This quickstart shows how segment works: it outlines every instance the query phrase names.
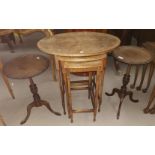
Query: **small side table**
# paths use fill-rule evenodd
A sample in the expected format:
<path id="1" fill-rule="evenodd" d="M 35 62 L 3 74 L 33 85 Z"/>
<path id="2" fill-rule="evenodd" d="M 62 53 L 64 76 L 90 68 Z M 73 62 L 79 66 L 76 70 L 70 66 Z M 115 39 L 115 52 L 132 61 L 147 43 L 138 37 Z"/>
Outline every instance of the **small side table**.
<path id="1" fill-rule="evenodd" d="M 56 112 L 51 108 L 49 103 L 47 101 L 41 100 L 41 99 L 38 93 L 38 89 L 32 78 L 33 77 L 38 75 L 43 72 L 47 69 L 49 65 L 49 60 L 44 57 L 40 55 L 32 55 L 21 56 L 14 59 L 7 63 L 4 67 L 4 72 L 8 77 L 16 79 L 29 79 L 30 83 L 30 89 L 33 95 L 34 101 L 27 106 L 27 114 L 25 118 L 21 123 L 22 124 L 24 124 L 28 119 L 30 115 L 32 107 L 39 107 L 43 105 L 47 107 L 48 109 L 49 110 L 56 115 L 61 115 L 60 113 Z"/>
<path id="2" fill-rule="evenodd" d="M 151 55 L 146 49 L 134 46 L 120 46 L 120 47 L 115 50 L 114 49 L 113 55 L 116 60 L 121 62 L 127 64 L 127 69 L 125 74 L 124 75 L 123 80 L 123 84 L 120 89 L 116 88 L 114 88 L 111 94 L 107 93 L 105 94 L 108 96 L 112 96 L 116 93 L 117 93 L 120 99 L 120 102 L 117 114 L 117 119 L 119 119 L 121 107 L 124 99 L 127 96 L 129 96 L 129 99 L 133 102 L 138 102 L 138 100 L 134 99 L 133 98 L 133 92 L 127 90 L 127 86 L 130 80 L 130 76 L 131 66 L 134 65 L 142 65 L 150 63 L 152 59 Z"/>

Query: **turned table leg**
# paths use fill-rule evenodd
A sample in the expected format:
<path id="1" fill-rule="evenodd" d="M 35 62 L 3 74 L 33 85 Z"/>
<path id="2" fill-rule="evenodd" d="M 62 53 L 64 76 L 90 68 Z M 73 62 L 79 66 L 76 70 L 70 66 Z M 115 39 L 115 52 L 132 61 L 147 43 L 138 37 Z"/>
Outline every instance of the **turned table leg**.
<path id="1" fill-rule="evenodd" d="M 144 113 L 149 113 L 151 109 L 150 108 L 151 105 L 155 97 L 155 85 L 154 87 L 150 96 L 150 98 L 147 106 L 144 110 L 143 109 Z M 154 110 L 155 108 L 155 107 L 153 108 Z"/>
<path id="2" fill-rule="evenodd" d="M 27 114 L 25 118 L 21 123 L 22 124 L 26 123 L 26 122 L 28 119 L 30 115 L 31 111 L 32 108 L 35 107 L 39 107 L 43 105 L 46 106 L 47 109 L 56 115 L 61 115 L 60 113 L 56 112 L 51 108 L 49 103 L 47 101 L 41 100 L 41 99 L 38 93 L 38 89 L 36 84 L 34 82 L 32 78 L 29 78 L 30 84 L 30 89 L 33 95 L 33 97 L 34 101 L 27 106 Z"/>
<path id="3" fill-rule="evenodd" d="M 121 71 L 119 63 L 115 58 L 113 58 L 114 64 L 115 69 L 117 74 L 119 74 Z"/>
<path id="4" fill-rule="evenodd" d="M 145 77 L 146 71 L 148 64 L 144 64 L 146 65 L 143 65 L 142 76 L 140 84 L 136 89 L 139 90 L 141 90 L 143 83 Z"/>
<path id="5" fill-rule="evenodd" d="M 6 75 L 3 73 L 2 72 L 2 77 L 7 87 L 10 94 L 13 99 L 15 99 L 15 96 L 12 89 L 8 79 Z"/>
<path id="6" fill-rule="evenodd" d="M 152 77 L 154 72 L 155 66 L 154 62 L 150 63 L 150 68 L 149 75 L 146 88 L 144 89 L 143 90 L 144 93 L 146 93 L 150 85 Z"/>
<path id="7" fill-rule="evenodd" d="M 133 84 L 130 85 L 130 88 L 133 88 L 131 89 L 135 88 L 135 87 L 137 80 L 140 66 L 138 65 L 136 66 L 134 67 L 136 67 L 135 70 L 135 76 Z"/>
<path id="8" fill-rule="evenodd" d="M 131 65 L 128 65 L 126 73 L 124 75 L 123 80 L 123 84 L 120 89 L 114 88 L 111 94 L 107 93 L 105 94 L 108 96 L 112 96 L 116 93 L 117 93 L 120 99 L 119 107 L 118 110 L 117 115 L 117 119 L 119 119 L 121 107 L 124 99 L 126 96 L 129 96 L 129 99 L 133 102 L 138 102 L 138 100 L 133 99 L 133 94 L 132 92 L 127 90 L 127 86 L 130 80 L 130 75 Z"/>

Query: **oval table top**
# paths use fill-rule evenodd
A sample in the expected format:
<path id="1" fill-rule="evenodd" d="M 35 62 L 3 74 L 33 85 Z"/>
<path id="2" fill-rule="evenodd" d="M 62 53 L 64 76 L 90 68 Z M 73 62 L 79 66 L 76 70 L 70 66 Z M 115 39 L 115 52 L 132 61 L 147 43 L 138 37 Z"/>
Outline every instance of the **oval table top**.
<path id="1" fill-rule="evenodd" d="M 119 47 L 113 51 L 113 55 L 118 61 L 128 64 L 138 65 L 139 64 L 146 64 L 152 61 L 152 56 L 149 51 L 144 48 L 139 47 L 135 46 L 121 46 Z"/>
<path id="2" fill-rule="evenodd" d="M 21 56 L 14 59 L 5 64 L 3 70 L 6 75 L 10 78 L 19 79 L 24 79 L 28 78 L 33 77 L 41 73 L 47 69 L 49 65 L 49 63 L 48 59 L 41 55 L 32 54 L 28 54 L 30 55 Z"/>
<path id="3" fill-rule="evenodd" d="M 87 56 L 91 56 L 103 54 L 107 54 L 106 53 L 111 51 L 120 45 L 120 39 L 112 35 L 104 33 L 92 32 L 69 32 L 67 33 L 63 33 L 52 36 L 54 37 L 48 38 L 44 38 L 40 40 L 37 44 L 38 48 L 42 51 L 48 54 L 50 54 L 58 56 L 76 57 Z"/>

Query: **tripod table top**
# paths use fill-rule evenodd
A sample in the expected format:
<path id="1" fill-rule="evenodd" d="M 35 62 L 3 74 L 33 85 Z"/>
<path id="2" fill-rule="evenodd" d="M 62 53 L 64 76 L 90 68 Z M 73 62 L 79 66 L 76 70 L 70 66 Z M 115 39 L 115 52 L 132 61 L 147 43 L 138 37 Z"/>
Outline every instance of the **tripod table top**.
<path id="1" fill-rule="evenodd" d="M 18 57 L 10 61 L 4 65 L 4 69 L 3 70 L 6 75 L 11 78 L 18 79 L 24 79 L 33 77 L 41 73 L 47 69 L 49 65 L 49 63 L 48 59 L 41 55 L 31 54 L 27 55 L 26 55 Z"/>
<path id="2" fill-rule="evenodd" d="M 119 47 L 113 51 L 113 55 L 118 61 L 128 64 L 138 65 L 139 63 L 139 65 L 142 64 L 146 64 L 152 61 L 152 57 L 149 51 L 144 48 L 139 47 L 135 46 L 121 46 Z"/>

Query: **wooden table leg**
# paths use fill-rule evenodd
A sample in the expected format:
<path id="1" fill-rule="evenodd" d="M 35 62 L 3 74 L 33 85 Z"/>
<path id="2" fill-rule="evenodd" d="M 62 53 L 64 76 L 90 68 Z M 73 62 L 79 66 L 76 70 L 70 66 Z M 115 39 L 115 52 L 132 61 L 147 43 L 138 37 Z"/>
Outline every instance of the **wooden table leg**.
<path id="1" fill-rule="evenodd" d="M 150 111 L 150 107 L 155 97 L 155 85 L 151 93 L 149 101 L 147 106 L 144 110 L 143 109 L 144 113 L 149 113 Z M 154 108 L 155 110 L 155 107 Z"/>
<path id="2" fill-rule="evenodd" d="M 10 40 L 13 41 L 14 44 L 16 44 L 16 41 L 14 33 L 11 33 L 10 36 Z"/>
<path id="3" fill-rule="evenodd" d="M 4 81 L 4 83 L 5 83 L 12 98 L 15 99 L 15 97 L 12 89 L 7 76 L 4 74 L 3 69 L 3 64 L 1 60 L 0 61 L 0 71 L 2 75 L 2 77 Z"/>
<path id="4" fill-rule="evenodd" d="M 0 114 L 0 121 L 3 126 L 6 126 L 6 124 L 2 116 Z"/>
<path id="5" fill-rule="evenodd" d="M 2 77 L 7 87 L 10 94 L 13 99 L 15 99 L 15 97 L 12 89 L 9 82 L 8 78 L 6 77 L 7 76 L 2 73 Z"/>
<path id="6" fill-rule="evenodd" d="M 100 86 L 99 99 L 99 105 L 98 112 L 100 112 L 102 101 L 103 85 L 104 80 L 104 76 L 106 67 L 107 59 L 105 59 L 104 62 L 104 67 L 102 72 L 101 73 L 101 82 Z"/>
<path id="7" fill-rule="evenodd" d="M 126 96 L 129 96 L 129 99 L 133 102 L 138 102 L 138 100 L 133 99 L 133 93 L 131 91 L 127 91 L 127 86 L 130 80 L 130 75 L 131 65 L 128 65 L 127 69 L 126 74 L 124 74 L 123 80 L 123 84 L 120 89 L 114 88 L 111 94 L 110 93 L 106 93 L 107 96 L 112 96 L 116 93 L 117 93 L 120 99 L 119 107 L 118 110 L 117 115 L 117 119 L 119 119 L 121 107 L 124 99 Z"/>
<path id="8" fill-rule="evenodd" d="M 95 92 L 94 107 L 94 116 L 93 121 L 95 122 L 96 121 L 97 109 L 98 109 L 98 107 L 100 112 L 100 108 L 101 104 L 99 100 L 100 91 L 101 83 L 102 76 L 102 72 L 99 68 L 96 75 L 96 88 Z"/>
<path id="9" fill-rule="evenodd" d="M 134 67 L 136 67 L 135 70 L 135 76 L 133 84 L 130 85 L 130 88 L 133 88 L 131 89 L 135 88 L 135 87 L 137 80 L 140 66 L 138 65 L 136 66 Z"/>
<path id="10" fill-rule="evenodd" d="M 56 112 L 51 108 L 49 103 L 47 101 L 41 100 L 41 99 L 38 93 L 38 89 L 35 83 L 34 83 L 32 78 L 29 78 L 30 82 L 30 89 L 33 95 L 34 101 L 28 105 L 27 110 L 27 114 L 25 118 L 21 123 L 22 124 L 26 123 L 26 122 L 28 119 L 30 115 L 31 111 L 32 108 L 35 107 L 39 107 L 43 105 L 47 107 L 45 108 L 49 108 L 47 109 L 49 110 L 56 115 L 59 115 L 60 117 L 61 114 L 57 112 Z"/>
<path id="11" fill-rule="evenodd" d="M 116 73 L 119 74 L 121 73 L 121 71 L 119 63 L 115 58 L 113 58 L 114 64 L 115 70 L 116 68 Z"/>
<path id="12" fill-rule="evenodd" d="M 65 96 L 64 98 L 65 93 L 64 82 L 64 78 L 62 72 L 61 62 L 59 60 L 59 65 L 58 74 L 58 78 L 60 90 L 61 96 L 62 105 L 63 109 L 64 115 L 66 114 L 65 105 Z"/>
<path id="13" fill-rule="evenodd" d="M 141 90 L 143 83 L 145 77 L 146 71 L 148 64 L 144 64 L 146 65 L 143 65 L 142 76 L 140 84 L 136 89 L 139 90 Z"/>
<path id="14" fill-rule="evenodd" d="M 18 38 L 19 36 L 20 43 L 23 43 L 23 39 L 20 33 L 21 32 L 17 32 Z"/>
<path id="15" fill-rule="evenodd" d="M 55 56 L 54 55 L 50 55 L 50 58 L 52 70 L 52 76 L 54 81 L 57 81 L 56 74 L 56 67 Z"/>
<path id="16" fill-rule="evenodd" d="M 155 66 L 154 62 L 153 61 L 150 65 L 149 77 L 148 78 L 147 85 L 145 89 L 143 89 L 143 92 L 146 93 L 150 85 L 152 77 L 154 72 Z"/>

